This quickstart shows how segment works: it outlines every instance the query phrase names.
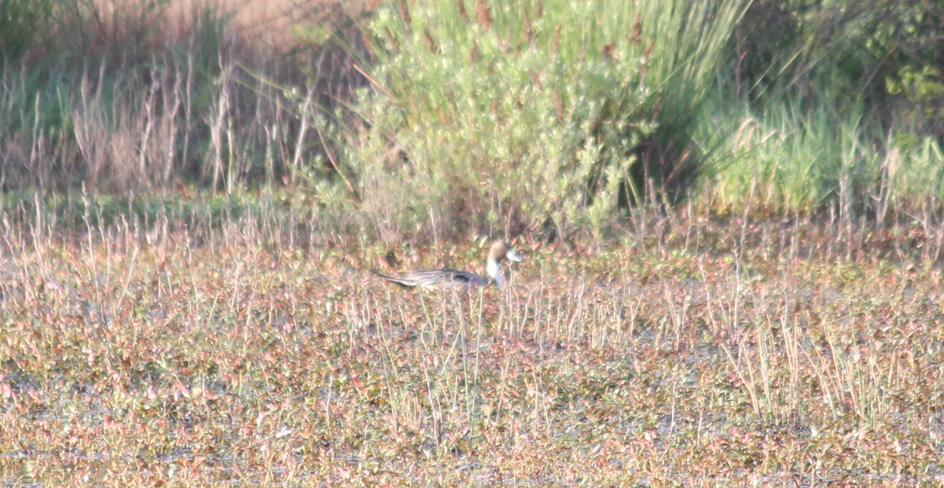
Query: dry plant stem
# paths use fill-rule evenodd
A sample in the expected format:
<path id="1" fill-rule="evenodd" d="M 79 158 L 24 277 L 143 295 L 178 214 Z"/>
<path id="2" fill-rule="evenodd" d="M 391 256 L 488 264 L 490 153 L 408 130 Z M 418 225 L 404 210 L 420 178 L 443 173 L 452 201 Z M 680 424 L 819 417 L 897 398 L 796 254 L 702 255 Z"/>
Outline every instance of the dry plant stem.
<path id="1" fill-rule="evenodd" d="M 477 402 L 480 397 L 480 390 L 479 377 L 481 358 L 481 349 L 483 328 L 483 322 L 484 288 L 479 287 L 477 295 L 477 308 L 475 303 L 470 303 L 470 311 L 477 309 L 477 313 L 474 313 L 476 328 L 474 365 L 473 380 L 472 382 L 475 386 L 475 395 L 470 400 L 469 419 L 471 427 L 469 435 L 471 436 L 475 434 L 475 426 L 479 423 L 475 421 L 479 416 L 477 408 Z M 470 292 L 470 301 L 473 298 Z"/>
<path id="2" fill-rule="evenodd" d="M 350 194 L 355 201 L 359 201 L 360 199 L 358 192 L 343 171 L 338 163 L 323 136 L 322 131 L 316 128 L 316 132 L 323 148 L 333 169 L 343 180 Z M 307 98 L 306 96 L 306 107 L 310 108 L 310 103 L 311 93 L 310 91 Z M 303 111 L 302 122 L 304 128 L 305 111 Z M 296 151 L 297 156 L 301 151 Z M 301 141 L 302 136 L 300 135 L 299 140 Z"/>
<path id="3" fill-rule="evenodd" d="M 834 418 L 838 418 L 840 412 L 837 403 L 842 401 L 839 390 L 838 384 L 834 383 L 834 379 L 828 373 L 829 369 L 826 365 L 826 359 L 824 359 L 818 348 L 811 348 L 817 357 L 815 362 L 806 349 L 803 349 L 809 363 L 813 365 L 812 368 L 817 375 L 820 381 L 824 396 Z"/>
<path id="4" fill-rule="evenodd" d="M 223 147 L 224 129 L 228 121 L 230 106 L 229 87 L 231 74 L 234 67 L 221 53 L 219 60 L 220 75 L 215 84 L 220 88 L 216 95 L 212 113 L 208 122 L 211 128 L 211 142 L 212 158 L 211 169 L 212 173 L 211 183 L 213 191 L 218 191 L 220 178 L 223 172 Z"/>
<path id="5" fill-rule="evenodd" d="M 379 90 L 385 94 L 388 98 L 397 103 L 397 98 L 391 93 L 380 83 L 376 80 L 366 71 L 356 63 L 352 63 L 352 67 L 362 76 L 370 82 L 373 87 Z"/>
<path id="6" fill-rule="evenodd" d="M 461 370 L 462 384 L 464 391 L 464 404 L 468 406 L 466 412 L 466 418 L 471 421 L 473 417 L 472 409 L 473 405 L 471 378 L 471 372 L 468 364 L 469 348 L 469 327 L 466 321 L 467 317 L 463 310 L 462 304 L 459 298 L 459 291 L 456 287 L 443 294 L 442 311 L 444 317 L 449 316 L 449 309 L 446 294 L 450 298 L 459 320 L 457 333 L 453 348 L 461 362 Z M 459 396 L 458 389 L 453 397 L 452 412 L 459 412 Z M 444 330 L 447 324 L 444 321 Z"/>
<path id="7" fill-rule="evenodd" d="M 184 121 L 184 130 L 182 147 L 181 152 L 181 161 L 185 163 L 188 161 L 190 145 L 190 139 L 193 129 L 193 116 L 192 111 L 194 106 L 193 101 L 193 78 L 194 68 L 193 64 L 194 56 L 194 48 L 195 38 L 191 37 L 188 44 L 186 60 L 187 66 L 183 91 Z"/>
<path id="8" fill-rule="evenodd" d="M 767 226 L 681 214 L 664 227 L 663 249 L 616 248 L 577 258 L 563 251 L 534 250 L 531 267 L 516 267 L 514 289 L 401 293 L 341 268 L 338 247 L 273 245 L 294 220 L 268 208 L 256 208 L 212 226 L 210 213 L 200 213 L 184 227 L 162 217 L 139 220 L 127 209 L 113 220 L 87 195 L 80 234 L 63 234 L 49 205 L 32 199 L 20 222 L 14 210 L 0 210 L 0 334 L 4 342 L 0 373 L 0 402 L 5 410 L 0 449 L 17 455 L 0 457 L 0 471 L 55 484 L 75 484 L 77 471 L 138 486 L 184 479 L 195 484 L 313 482 L 360 485 L 545 483 L 580 484 L 568 472 L 595 486 L 654 484 L 822 483 L 840 478 L 874 486 L 920 485 L 937 475 L 927 469 L 940 458 L 934 398 L 942 395 L 936 301 L 941 280 L 931 265 L 895 262 L 872 251 L 838 263 L 825 258 L 830 233 L 806 220 Z M 388 250 L 359 242 L 342 253 L 355 262 L 373 262 Z M 475 248 L 456 245 L 454 260 L 474 259 Z M 686 233 L 701 226 L 703 239 L 697 247 Z M 750 475 L 739 472 L 745 462 L 754 463 Z"/>
<path id="9" fill-rule="evenodd" d="M 312 109 L 312 100 L 314 88 L 313 86 L 308 89 L 301 107 L 301 112 L 299 115 L 299 127 L 295 147 L 292 166 L 293 169 L 291 179 L 293 185 L 297 183 L 296 179 L 302 167 L 302 160 L 305 141 Z"/>
<path id="10" fill-rule="evenodd" d="M 122 308 L 123 302 L 127 296 L 128 290 L 133 274 L 139 251 L 139 247 L 136 242 L 133 247 L 132 254 L 128 268 L 122 288 L 115 305 L 112 310 L 112 316 L 118 317 L 118 313 Z"/>

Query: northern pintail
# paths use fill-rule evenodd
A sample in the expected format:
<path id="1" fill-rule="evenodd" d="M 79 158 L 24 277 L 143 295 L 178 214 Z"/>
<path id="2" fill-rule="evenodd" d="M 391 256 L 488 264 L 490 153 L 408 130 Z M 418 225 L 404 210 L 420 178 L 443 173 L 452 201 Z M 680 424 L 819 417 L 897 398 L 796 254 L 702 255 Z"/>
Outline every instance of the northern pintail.
<path id="1" fill-rule="evenodd" d="M 525 259 L 516 251 L 501 240 L 493 242 L 486 263 L 486 270 L 489 276 L 481 276 L 470 272 L 452 269 L 440 269 L 409 272 L 399 277 L 385 275 L 375 270 L 370 271 L 377 276 L 406 287 L 431 287 L 435 286 L 454 287 L 462 286 L 467 287 L 486 286 L 493 283 L 501 289 L 503 282 L 501 260 L 506 258 L 514 262 L 521 262 Z"/>

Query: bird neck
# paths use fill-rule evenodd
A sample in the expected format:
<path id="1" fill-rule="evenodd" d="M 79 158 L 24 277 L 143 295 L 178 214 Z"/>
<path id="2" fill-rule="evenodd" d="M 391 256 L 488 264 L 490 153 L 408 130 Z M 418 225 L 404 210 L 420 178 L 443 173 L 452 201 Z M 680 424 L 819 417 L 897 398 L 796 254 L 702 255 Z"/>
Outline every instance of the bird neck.
<path id="1" fill-rule="evenodd" d="M 495 282 L 498 287 L 501 288 L 503 283 L 502 278 L 501 267 L 499 262 L 493 258 L 489 257 L 487 261 L 487 273 Z"/>

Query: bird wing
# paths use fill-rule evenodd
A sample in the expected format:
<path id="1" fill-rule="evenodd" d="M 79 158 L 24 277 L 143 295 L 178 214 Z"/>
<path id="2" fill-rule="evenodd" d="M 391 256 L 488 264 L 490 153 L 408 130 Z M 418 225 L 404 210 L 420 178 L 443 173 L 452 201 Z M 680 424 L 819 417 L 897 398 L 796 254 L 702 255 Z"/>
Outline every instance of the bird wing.
<path id="1" fill-rule="evenodd" d="M 402 277 L 395 277 L 383 274 L 375 270 L 371 270 L 372 273 L 382 278 L 406 287 L 427 286 L 443 285 L 446 286 L 483 286 L 489 283 L 488 279 L 469 272 L 452 269 L 436 269 L 438 270 L 417 271 L 404 274 Z"/>

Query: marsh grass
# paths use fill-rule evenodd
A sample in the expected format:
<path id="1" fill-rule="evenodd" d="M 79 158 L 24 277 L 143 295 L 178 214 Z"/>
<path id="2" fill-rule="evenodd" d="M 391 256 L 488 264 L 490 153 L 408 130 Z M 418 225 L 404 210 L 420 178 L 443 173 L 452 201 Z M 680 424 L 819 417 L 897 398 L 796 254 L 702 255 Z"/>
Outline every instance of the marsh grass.
<path id="1" fill-rule="evenodd" d="M 0 216 L 0 482 L 12 485 L 208 485 L 230 484 L 456 485 L 939 485 L 942 480 L 941 276 L 941 147 L 933 138 L 877 137 L 863 110 L 837 113 L 771 97 L 766 107 L 729 100 L 725 84 L 710 82 L 713 65 L 671 65 L 674 51 L 687 60 L 718 50 L 721 34 L 690 37 L 685 50 L 659 47 L 679 23 L 651 1 L 637 31 L 632 11 L 600 22 L 582 5 L 544 2 L 515 11 L 483 1 L 440 4 L 442 16 L 419 14 L 418 3 L 399 2 L 384 11 L 392 31 L 378 30 L 403 55 L 399 66 L 440 78 L 391 88 L 366 67 L 350 65 L 378 52 L 303 48 L 294 68 L 244 45 L 217 10 L 208 9 L 168 44 L 110 44 L 89 61 L 68 56 L 46 66 L 4 67 L 0 100 L 3 201 Z M 527 256 L 507 289 L 406 293 L 374 280 L 364 271 L 390 261 L 403 268 L 452 267 L 479 271 L 487 240 L 496 236 L 514 237 Z M 630 150 L 649 140 L 700 151 L 709 183 L 678 204 L 623 184 L 641 155 Z M 297 33 L 307 42 L 345 44 L 340 33 L 315 27 Z M 461 53 L 463 76 L 442 76 L 441 62 L 450 50 Z M 134 16 L 105 37 L 115 41 L 150 17 Z M 638 116 L 668 98 L 663 121 Z M 580 72 L 531 48 L 542 43 Z M 559 28 L 566 12 L 591 21 Z M 429 87 L 442 85 L 472 98 L 450 97 Z M 344 97 L 370 77 L 354 104 Z M 466 35 L 471 45 L 449 42 L 451 32 Z M 508 79 L 477 68 L 502 67 Z M 668 124 L 685 115 L 692 126 Z"/>
<path id="2" fill-rule="evenodd" d="M 361 83 L 349 65 L 352 54 L 340 45 L 355 29 L 353 17 L 362 14 L 359 3 L 342 7 L 332 2 L 210 2 L 181 0 L 172 2 L 51 0 L 34 4 L 12 1 L 27 10 L 43 7 L 42 15 L 19 15 L 16 29 L 8 25 L 0 35 L 16 36 L 22 29 L 36 34 L 23 37 L 23 52 L 5 52 L 0 81 L 0 184 L 5 190 L 77 193 L 84 187 L 88 192 L 123 196 L 144 191 L 165 194 L 183 185 L 228 192 L 249 188 L 296 185 L 303 175 L 320 172 L 325 143 L 303 127 L 310 116 L 294 94 L 308 91 L 308 105 L 331 108 Z M 275 34 L 260 32 L 263 24 L 280 25 Z M 305 22 L 317 22 L 321 29 L 305 28 Z M 356 49 L 355 41 L 343 45 Z"/>
<path id="3" fill-rule="evenodd" d="M 0 307 L 2 318 L 0 475 L 5 483 L 61 483 L 458 484 L 807 484 L 845 482 L 884 486 L 933 484 L 941 481 L 940 392 L 940 276 L 929 237 L 899 228 L 880 243 L 867 233 L 838 241 L 841 229 L 801 217 L 781 220 L 717 219 L 695 211 L 637 216 L 649 225 L 645 237 L 610 249 L 554 247 L 524 239 L 517 243 L 529 258 L 514 268 L 514 285 L 504 290 L 407 293 L 374 280 L 365 271 L 390 250 L 349 240 L 342 246 L 316 229 L 318 220 L 261 205 L 213 224 L 211 214 L 198 212 L 191 222 L 160 217 L 149 227 L 133 216 L 106 226 L 90 200 L 83 232 L 62 234 L 43 213 L 18 226 L 3 214 Z M 446 265 L 477 270 L 484 249 L 479 241 L 455 247 L 394 249 L 407 268 Z"/>
<path id="4" fill-rule="evenodd" d="M 817 32 L 814 12 L 774 19 L 794 31 L 764 47 L 741 42 L 759 34 L 741 20 L 779 14 L 770 3 L 729 1 L 608 3 L 526 2 L 514 7 L 485 1 L 368 5 L 326 2 L 96 2 L 7 0 L 9 16 L 0 35 L 10 39 L 0 79 L 0 188 L 14 194 L 44 193 L 44 199 L 78 200 L 81 193 L 110 198 L 207 190 L 232 195 L 283 191 L 308 195 L 337 235 L 367 235 L 391 245 L 407 240 L 425 243 L 465 239 L 470 235 L 513 235 L 540 231 L 546 238 L 607 243 L 632 224 L 634 206 L 684 205 L 687 197 L 711 195 L 712 211 L 725 216 L 746 204 L 765 215 L 818 214 L 838 221 L 849 231 L 861 223 L 878 229 L 910 221 L 934 227 L 941 216 L 941 152 L 932 117 L 939 101 L 939 73 L 903 62 L 895 50 L 896 70 L 873 59 L 883 34 L 870 31 L 872 24 L 907 22 L 913 15 L 897 8 L 882 15 L 882 2 L 857 5 L 845 24 L 840 2 L 822 6 L 828 32 Z M 880 97 L 874 84 L 885 74 L 889 92 Z M 818 52 L 818 35 L 837 52 Z M 858 71 L 839 61 L 849 58 L 863 65 Z M 875 72 L 870 79 L 855 78 L 867 67 Z"/>
<path id="5" fill-rule="evenodd" d="M 771 96 L 762 110 L 751 109 L 745 101 L 720 117 L 721 107 L 707 110 L 703 124 L 712 128 L 699 131 L 700 139 L 714 141 L 723 157 L 711 161 L 704 175 L 712 182 L 698 190 L 718 213 L 737 213 L 742 208 L 751 208 L 758 212 L 755 217 L 780 216 L 794 212 L 826 216 L 847 229 L 864 226 L 881 230 L 901 224 L 936 225 L 940 211 L 935 211 L 942 186 L 942 155 L 939 144 L 933 137 L 924 137 L 905 144 L 894 143 L 893 138 L 871 126 L 860 104 L 841 114 L 825 106 L 810 108 L 786 97 Z"/>

